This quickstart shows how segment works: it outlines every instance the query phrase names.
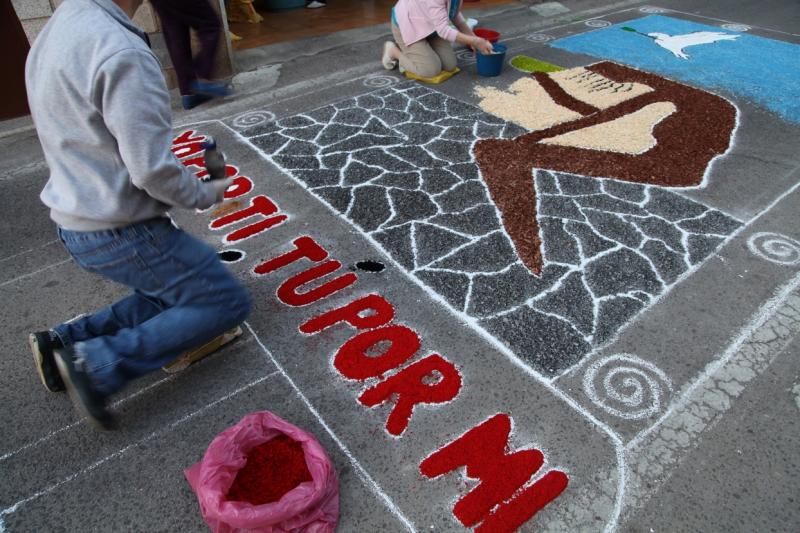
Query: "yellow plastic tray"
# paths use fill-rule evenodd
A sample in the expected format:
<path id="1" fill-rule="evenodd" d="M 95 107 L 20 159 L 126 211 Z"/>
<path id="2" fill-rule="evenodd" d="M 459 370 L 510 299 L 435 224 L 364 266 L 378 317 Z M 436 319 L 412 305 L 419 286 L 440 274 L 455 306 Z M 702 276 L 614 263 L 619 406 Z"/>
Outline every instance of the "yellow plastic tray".
<path id="1" fill-rule="evenodd" d="M 460 69 L 457 67 L 450 71 L 446 71 L 444 70 L 435 76 L 431 77 L 423 77 L 409 71 L 404 72 L 405 76 L 411 79 L 431 84 L 439 84 L 443 82 L 460 72 Z"/>

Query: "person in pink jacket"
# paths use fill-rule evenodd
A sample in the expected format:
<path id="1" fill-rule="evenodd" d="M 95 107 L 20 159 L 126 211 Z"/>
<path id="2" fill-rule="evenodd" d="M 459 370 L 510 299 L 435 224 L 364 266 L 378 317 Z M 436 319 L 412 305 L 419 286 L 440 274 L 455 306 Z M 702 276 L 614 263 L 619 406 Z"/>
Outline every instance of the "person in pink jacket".
<path id="1" fill-rule="evenodd" d="M 388 41 L 384 44 L 382 60 L 384 68 L 391 70 L 399 64 L 400 72 L 409 71 L 423 77 L 434 77 L 443 70 L 451 71 L 456 67 L 457 61 L 451 43 L 456 42 L 467 45 L 482 53 L 487 54 L 492 52 L 492 44 L 487 40 L 476 36 L 461 14 L 461 0 L 399 0 L 392 10 L 392 32 L 396 42 Z"/>

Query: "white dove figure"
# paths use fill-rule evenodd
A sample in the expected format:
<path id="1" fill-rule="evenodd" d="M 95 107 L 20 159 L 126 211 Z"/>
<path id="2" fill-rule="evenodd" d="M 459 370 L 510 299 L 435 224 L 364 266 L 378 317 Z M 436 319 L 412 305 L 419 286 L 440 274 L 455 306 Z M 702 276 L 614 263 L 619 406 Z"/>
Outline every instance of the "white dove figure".
<path id="1" fill-rule="evenodd" d="M 684 48 L 695 45 L 712 43 L 718 41 L 738 39 L 739 35 L 727 34 L 728 33 L 709 31 L 703 31 L 671 36 L 667 34 L 655 32 L 646 35 L 653 38 L 656 44 L 671 52 L 677 57 L 688 61 L 689 57 L 683 50 Z"/>

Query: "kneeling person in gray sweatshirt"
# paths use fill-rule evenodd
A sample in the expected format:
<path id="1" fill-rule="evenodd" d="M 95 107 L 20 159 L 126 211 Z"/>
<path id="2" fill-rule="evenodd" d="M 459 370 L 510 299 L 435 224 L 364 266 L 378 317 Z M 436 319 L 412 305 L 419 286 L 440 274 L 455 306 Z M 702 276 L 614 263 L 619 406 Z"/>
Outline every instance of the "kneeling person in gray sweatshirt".
<path id="1" fill-rule="evenodd" d="M 206 208 L 221 200 L 230 181 L 200 182 L 170 152 L 172 137 L 169 96 L 158 60 L 148 46 L 146 34 L 130 21 L 142 0 L 65 0 L 38 36 L 27 59 L 26 80 L 30 108 L 51 175 L 40 196 L 50 210 L 60 239 L 79 267 L 132 288 L 134 293 L 102 310 L 29 336 L 36 366 L 44 386 L 51 391 L 67 389 L 77 409 L 101 429 L 112 429 L 114 420 L 106 407 L 106 399 L 134 378 L 162 367 L 190 348 L 197 347 L 244 321 L 250 310 L 250 296 L 218 259 L 214 249 L 175 227 L 166 215 L 170 208 Z"/>

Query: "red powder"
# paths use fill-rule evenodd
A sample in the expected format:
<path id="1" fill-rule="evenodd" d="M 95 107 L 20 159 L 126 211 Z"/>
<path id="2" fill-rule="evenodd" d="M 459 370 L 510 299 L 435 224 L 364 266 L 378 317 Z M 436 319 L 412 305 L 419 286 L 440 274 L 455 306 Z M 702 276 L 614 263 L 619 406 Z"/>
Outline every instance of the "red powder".
<path id="1" fill-rule="evenodd" d="M 238 473 L 227 495 L 227 499 L 231 501 L 244 501 L 256 506 L 277 501 L 285 494 L 296 487 L 302 482 L 312 480 L 311 476 L 304 458 L 304 454 L 301 444 L 283 434 L 252 449 L 248 455 L 246 464 Z"/>

